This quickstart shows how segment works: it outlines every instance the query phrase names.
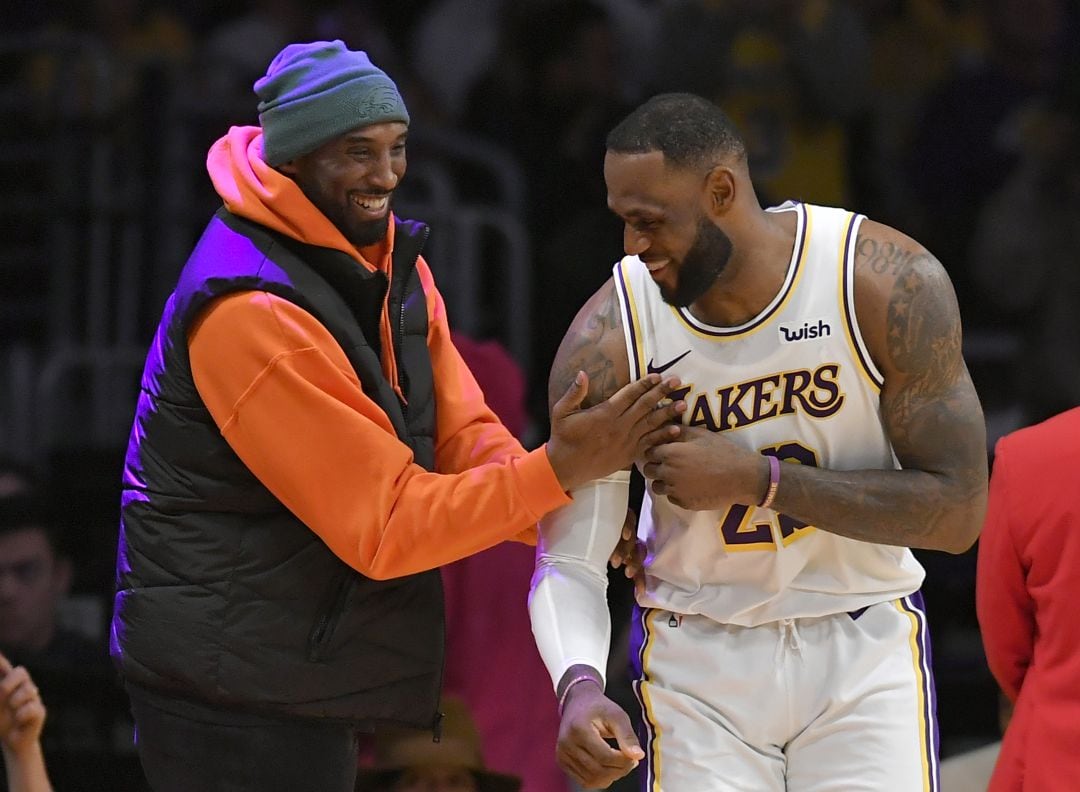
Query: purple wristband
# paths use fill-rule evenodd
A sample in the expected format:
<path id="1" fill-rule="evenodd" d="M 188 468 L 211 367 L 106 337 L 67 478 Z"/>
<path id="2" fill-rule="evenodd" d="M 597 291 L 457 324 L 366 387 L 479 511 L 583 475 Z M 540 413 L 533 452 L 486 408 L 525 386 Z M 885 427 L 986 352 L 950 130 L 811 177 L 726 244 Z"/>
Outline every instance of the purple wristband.
<path id="1" fill-rule="evenodd" d="M 763 500 L 758 504 L 759 508 L 769 508 L 773 502 L 777 491 L 780 478 L 780 462 L 778 458 L 769 454 L 767 457 L 770 468 L 770 478 L 767 490 Z"/>

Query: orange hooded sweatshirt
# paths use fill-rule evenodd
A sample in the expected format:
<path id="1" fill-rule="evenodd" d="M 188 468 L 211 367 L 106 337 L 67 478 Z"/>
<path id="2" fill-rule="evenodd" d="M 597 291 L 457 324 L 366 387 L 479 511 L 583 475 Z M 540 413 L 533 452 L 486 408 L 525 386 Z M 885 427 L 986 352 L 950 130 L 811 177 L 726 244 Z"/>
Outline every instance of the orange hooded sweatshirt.
<path id="1" fill-rule="evenodd" d="M 253 474 L 342 560 L 366 576 L 383 580 L 444 565 L 510 538 L 533 543 L 538 517 L 568 502 L 543 448 L 527 453 L 486 406 L 480 388 L 450 340 L 445 307 L 425 260 L 416 263 L 428 304 L 428 344 L 434 373 L 436 408 L 436 472 L 429 472 L 413 462 L 411 450 L 398 439 L 387 417 L 366 394 L 340 346 L 313 316 L 291 302 L 262 291 L 240 291 L 215 300 L 193 323 L 188 340 L 194 383 L 227 442 Z M 233 127 L 208 153 L 208 171 L 228 210 L 304 243 L 344 251 L 365 268 L 388 270 L 393 243 L 393 222 L 385 242 L 359 252 L 303 194 L 296 183 L 262 161 L 262 131 L 253 127 Z M 396 374 L 384 304 L 383 372 L 396 387 Z"/>

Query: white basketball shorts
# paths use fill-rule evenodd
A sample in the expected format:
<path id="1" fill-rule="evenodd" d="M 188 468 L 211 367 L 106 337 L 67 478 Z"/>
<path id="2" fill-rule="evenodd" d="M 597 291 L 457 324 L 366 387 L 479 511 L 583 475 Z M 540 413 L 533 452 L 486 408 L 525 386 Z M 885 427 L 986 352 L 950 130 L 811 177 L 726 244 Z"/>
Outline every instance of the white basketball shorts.
<path id="1" fill-rule="evenodd" d="M 645 792 L 938 792 L 938 739 L 929 640 L 920 593 L 880 604 L 856 612 L 774 622 L 751 628 L 720 624 L 702 616 L 683 616 L 656 609 L 635 609 L 631 640 L 631 665 L 642 713 L 641 743 L 647 757 L 638 768 Z"/>

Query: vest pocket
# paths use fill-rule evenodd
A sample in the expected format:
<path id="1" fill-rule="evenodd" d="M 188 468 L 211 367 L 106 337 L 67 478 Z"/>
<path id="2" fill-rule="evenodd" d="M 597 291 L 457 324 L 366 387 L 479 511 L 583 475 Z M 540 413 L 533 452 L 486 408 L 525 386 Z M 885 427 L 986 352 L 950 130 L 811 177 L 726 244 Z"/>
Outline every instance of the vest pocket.
<path id="1" fill-rule="evenodd" d="M 327 655 L 327 649 L 342 615 L 355 582 L 355 576 L 347 571 L 335 578 L 327 590 L 320 605 L 319 614 L 309 635 L 307 656 L 309 661 L 319 661 Z"/>

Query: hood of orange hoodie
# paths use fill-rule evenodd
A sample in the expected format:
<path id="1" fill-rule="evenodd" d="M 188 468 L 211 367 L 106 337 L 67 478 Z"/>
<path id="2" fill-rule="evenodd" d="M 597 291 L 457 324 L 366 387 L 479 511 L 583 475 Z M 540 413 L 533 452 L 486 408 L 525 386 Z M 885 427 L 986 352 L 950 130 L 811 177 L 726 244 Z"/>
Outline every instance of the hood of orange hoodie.
<path id="1" fill-rule="evenodd" d="M 306 244 L 330 248 L 346 253 L 368 270 L 386 269 L 393 244 L 394 222 L 389 222 L 386 240 L 382 243 L 359 250 L 348 241 L 341 232 L 303 193 L 295 181 L 266 163 L 263 158 L 263 136 L 260 128 L 252 126 L 234 126 L 210 148 L 207 158 L 207 169 L 215 189 L 229 211 Z"/>
<path id="2" fill-rule="evenodd" d="M 262 157 L 263 140 L 261 128 L 251 126 L 234 127 L 210 147 L 207 158 L 207 169 L 215 189 L 230 212 L 301 242 L 344 252 L 370 271 L 382 270 L 390 278 L 395 225 L 391 216 L 384 242 L 359 250 L 348 241 L 341 232 L 304 194 L 295 181 L 266 163 Z M 394 356 L 391 325 L 388 315 L 388 293 L 380 319 L 383 372 L 399 395 L 405 399 L 399 387 Z"/>

